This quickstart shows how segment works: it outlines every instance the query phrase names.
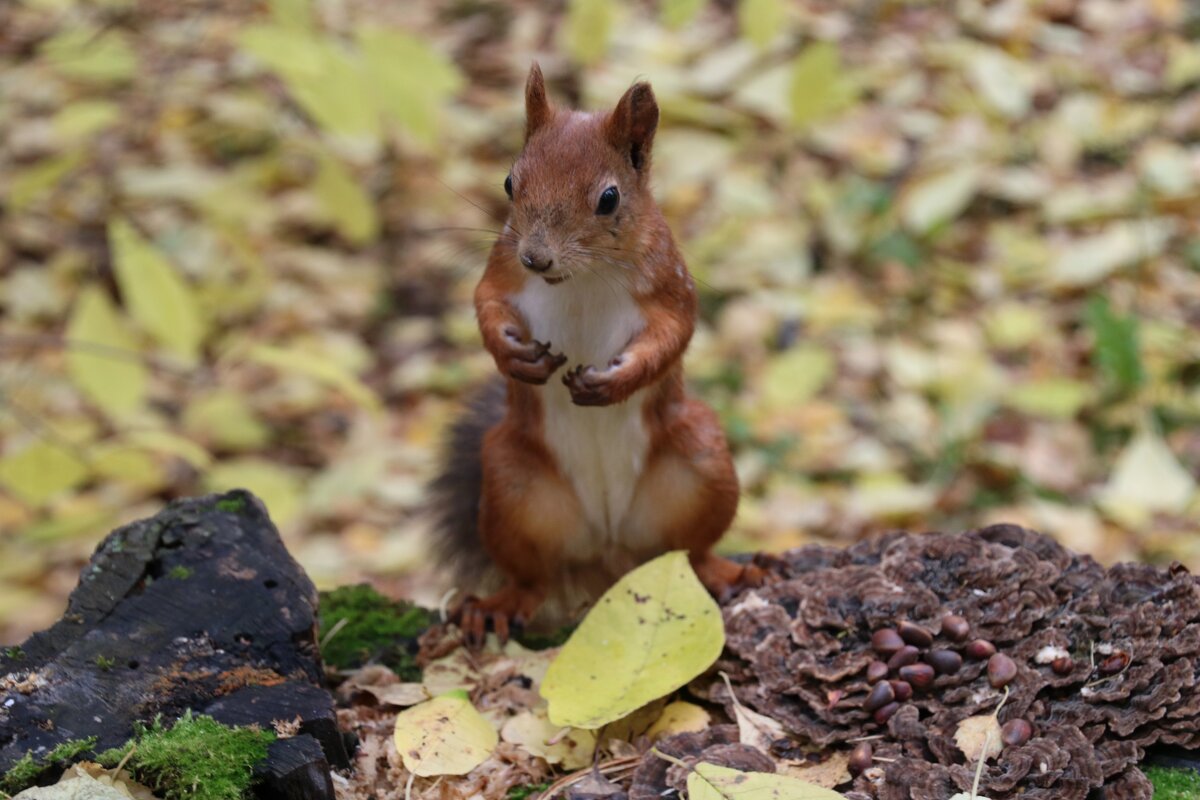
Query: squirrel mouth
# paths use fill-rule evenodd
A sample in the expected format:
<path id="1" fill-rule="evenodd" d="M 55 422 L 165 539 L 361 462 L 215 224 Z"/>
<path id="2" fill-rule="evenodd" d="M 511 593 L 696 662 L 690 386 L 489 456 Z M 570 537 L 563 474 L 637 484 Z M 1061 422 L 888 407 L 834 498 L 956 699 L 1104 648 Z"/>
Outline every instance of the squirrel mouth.
<path id="1" fill-rule="evenodd" d="M 550 277 L 552 276 L 544 276 L 543 279 L 547 284 L 556 285 L 566 281 L 570 276 L 569 272 L 561 275 Z"/>

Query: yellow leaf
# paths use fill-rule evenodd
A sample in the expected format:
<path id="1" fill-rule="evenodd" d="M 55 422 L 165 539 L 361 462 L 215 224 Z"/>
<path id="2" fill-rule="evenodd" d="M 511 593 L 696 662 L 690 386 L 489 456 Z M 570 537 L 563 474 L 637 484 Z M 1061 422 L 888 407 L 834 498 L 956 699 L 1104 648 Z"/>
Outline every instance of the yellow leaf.
<path id="1" fill-rule="evenodd" d="M 659 717 L 646 732 L 647 737 L 652 741 L 679 733 L 701 731 L 707 729 L 711 722 L 710 714 L 700 706 L 684 701 L 675 701 L 666 706 Z"/>
<path id="2" fill-rule="evenodd" d="M 199 349 L 205 335 L 204 326 L 192 291 L 171 263 L 124 220 L 114 218 L 108 227 L 115 274 L 122 295 L 132 317 L 143 329 L 190 364 L 198 359 Z"/>
<path id="3" fill-rule="evenodd" d="M 73 29 L 57 34 L 42 45 L 40 51 L 42 56 L 61 73 L 70 77 L 97 83 L 122 82 L 132 77 L 138 67 L 136 55 L 124 34 L 116 30 L 110 30 L 102 33 L 83 29 Z"/>
<path id="4" fill-rule="evenodd" d="M 204 487 L 207 492 L 220 492 L 241 488 L 250 491 L 262 500 L 276 525 L 284 527 L 294 518 L 301 505 L 301 479 L 295 471 L 265 460 L 246 458 L 217 462 L 204 477 Z"/>
<path id="5" fill-rule="evenodd" d="M 169 484 L 167 472 L 159 466 L 151 455 L 142 449 L 124 444 L 113 444 L 97 448 L 93 456 L 93 467 L 98 478 L 131 487 L 144 492 L 155 491 Z"/>
<path id="6" fill-rule="evenodd" d="M 797 129 L 804 129 L 814 122 L 834 114 L 852 105 L 858 96 L 858 85 L 846 75 L 837 46 L 827 42 L 815 42 L 807 47 L 793 62 L 789 91 L 792 122 Z"/>
<path id="7" fill-rule="evenodd" d="M 689 773 L 687 783 L 689 800 L 844 800 L 843 796 L 837 792 L 783 775 L 740 771 L 702 762 Z"/>
<path id="8" fill-rule="evenodd" d="M 91 474 L 88 466 L 78 455 L 48 441 L 35 441 L 34 443 L 0 460 L 0 484 L 23 501 L 34 506 L 40 506 L 60 494 L 79 486 Z"/>
<path id="9" fill-rule="evenodd" d="M 568 770 L 575 770 L 592 764 L 597 739 L 593 732 L 576 728 L 566 730 L 549 722 L 543 710 L 537 711 L 524 711 L 506 721 L 501 732 L 501 737 L 504 741 L 520 745 L 527 751 L 551 764 L 557 764 Z"/>
<path id="10" fill-rule="evenodd" d="M 679 688 L 711 666 L 724 647 L 724 630 L 719 608 L 694 575 L 685 552 L 677 551 L 658 557 L 627 574 L 602 597 L 565 644 L 547 672 L 540 691 L 549 704 L 549 718 L 557 725 L 595 729 Z"/>
<path id="11" fill-rule="evenodd" d="M 367 73 L 371 76 L 376 101 L 381 109 L 416 141 L 428 148 L 439 140 L 441 111 L 451 97 L 462 88 L 465 82 L 457 67 L 426 40 L 409 33 L 367 26 L 359 29 L 357 35 Z M 420 75 L 420 80 L 412 80 L 413 75 Z"/>
<path id="12" fill-rule="evenodd" d="M 942 173 L 924 178 L 909 187 L 901 202 L 901 212 L 906 226 L 917 233 L 926 233 L 938 226 L 954 219 L 966 208 L 975 195 L 980 176 L 979 170 L 972 166 L 962 166 Z"/>
<path id="13" fill-rule="evenodd" d="M 129 431 L 123 434 L 123 440 L 129 444 L 145 450 L 179 458 L 196 470 L 205 470 L 212 464 L 212 456 L 205 448 L 189 439 L 166 430 L 158 429 L 140 429 Z"/>
<path id="14" fill-rule="evenodd" d="M 336 228 L 349 242 L 356 244 L 364 244 L 374 239 L 378 232 L 378 219 L 373 201 L 364 191 L 339 161 L 324 151 L 317 153 L 318 169 L 314 183 L 313 190 L 329 218 L 333 221 Z"/>
<path id="15" fill-rule="evenodd" d="M 1182 513 L 1189 505 L 1197 490 L 1196 480 L 1180 463 L 1162 437 L 1149 428 L 1138 433 L 1118 458 L 1109 482 L 1099 491 L 1098 500 L 1101 507 L 1109 516 L 1132 528 L 1144 525 L 1152 512 Z"/>
<path id="16" fill-rule="evenodd" d="M 82 149 L 42 161 L 15 174 L 11 179 L 7 193 L 9 205 L 15 211 L 23 210 L 47 191 L 55 186 L 78 167 L 85 160 Z"/>
<path id="17" fill-rule="evenodd" d="M 669 28 L 678 29 L 691 22 L 705 5 L 708 0 L 662 0 L 660 7 L 660 16 L 664 24 Z"/>
<path id="18" fill-rule="evenodd" d="M 381 410 L 380 400 L 373 391 L 339 364 L 328 357 L 317 353 L 286 349 L 265 345 L 259 345 L 252 348 L 247 357 L 251 360 L 295 374 L 309 377 L 340 391 L 353 401 L 373 412 Z"/>
<path id="19" fill-rule="evenodd" d="M 762 402 L 765 408 L 772 411 L 783 410 L 806 402 L 814 397 L 833 376 L 835 365 L 833 355 L 817 344 L 797 346 L 774 358 L 766 368 L 762 381 Z"/>
<path id="20" fill-rule="evenodd" d="M 270 7 L 273 20 L 280 27 L 302 31 L 310 31 L 314 28 L 312 10 L 313 0 L 271 0 Z"/>
<path id="21" fill-rule="evenodd" d="M 498 736 L 494 728 L 471 704 L 464 694 L 453 693 L 438 697 L 405 710 L 397 715 L 394 736 L 395 746 L 407 770 L 420 777 L 443 775 L 465 775 L 486 760 L 498 743 Z"/>
<path id="22" fill-rule="evenodd" d="M 1048 378 L 1018 385 L 1012 388 L 1005 397 L 1007 404 L 1023 413 L 1061 419 L 1071 419 L 1092 399 L 1093 391 L 1090 384 L 1066 378 Z"/>
<path id="23" fill-rule="evenodd" d="M 147 374 L 135 341 L 104 292 L 94 285 L 82 289 L 66 332 L 67 351 L 66 356 L 68 373 L 72 380 L 89 399 L 112 417 L 125 417 L 140 408 L 146 391 Z"/>
<path id="24" fill-rule="evenodd" d="M 760 49 L 764 49 L 785 30 L 787 18 L 784 0 L 740 0 L 737 9 L 738 25 L 743 37 Z"/>
<path id="25" fill-rule="evenodd" d="M 55 115 L 53 121 L 55 132 L 66 141 L 77 141 L 92 135 L 101 130 L 114 124 L 120 120 L 120 107 L 113 102 L 93 100 L 77 100 L 68 105 Z"/>
<path id="26" fill-rule="evenodd" d="M 268 429 L 259 419 L 248 403 L 244 393 L 226 389 L 219 389 L 211 393 L 200 396 L 189 402 L 183 413 L 182 424 L 187 433 L 222 449 L 239 451 L 256 449 L 266 444 L 270 437 Z"/>
<path id="27" fill-rule="evenodd" d="M 565 29 L 565 47 L 569 55 L 577 62 L 583 65 L 592 65 L 601 59 L 607 50 L 613 22 L 615 3 L 611 0 L 569 0 Z"/>

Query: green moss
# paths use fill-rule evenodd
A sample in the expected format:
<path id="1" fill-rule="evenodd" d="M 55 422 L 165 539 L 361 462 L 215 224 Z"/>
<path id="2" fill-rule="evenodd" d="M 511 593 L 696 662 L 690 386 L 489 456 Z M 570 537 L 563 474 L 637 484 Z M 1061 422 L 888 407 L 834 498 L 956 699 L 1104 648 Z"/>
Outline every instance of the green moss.
<path id="1" fill-rule="evenodd" d="M 320 636 L 323 657 L 328 664 L 341 669 L 352 669 L 370 661 L 376 661 L 388 666 L 405 680 L 420 680 L 420 671 L 415 662 L 416 638 L 436 620 L 433 613 L 410 603 L 392 601 L 365 584 L 323 592 L 320 599 Z"/>
<path id="2" fill-rule="evenodd" d="M 46 769 L 46 765 L 40 764 L 35 760 L 30 752 L 26 752 L 24 756 L 13 765 L 0 779 L 0 792 L 10 795 L 14 795 L 32 785 L 39 775 Z"/>
<path id="3" fill-rule="evenodd" d="M 218 510 L 231 513 L 239 513 L 245 509 L 246 502 L 243 496 L 232 494 L 220 498 L 216 501 L 215 506 Z"/>
<path id="4" fill-rule="evenodd" d="M 103 671 L 106 672 L 110 671 L 115 665 L 115 659 L 101 655 L 95 657 L 95 663 L 98 668 Z"/>
<path id="5" fill-rule="evenodd" d="M 4 648 L 4 656 L 9 659 L 16 661 L 21 660 L 25 657 L 25 651 L 19 646 L 12 646 Z"/>
<path id="6" fill-rule="evenodd" d="M 1200 773 L 1189 769 L 1175 769 L 1160 767 L 1150 767 L 1145 769 L 1145 773 L 1150 780 L 1154 787 L 1153 800 L 1200 800 Z"/>
<path id="7" fill-rule="evenodd" d="M 578 625 L 568 625 L 549 633 L 520 633 L 515 638 L 522 646 L 534 650 L 542 650 L 563 645 L 570 637 Z"/>
<path id="8" fill-rule="evenodd" d="M 68 740 L 51 749 L 42 759 L 34 759 L 32 752 L 28 752 L 0 777 L 0 792 L 9 795 L 13 795 L 33 785 L 37 779 L 53 765 L 65 766 L 77 760 L 80 755 L 91 750 L 97 741 L 97 737 L 89 737 L 84 739 Z"/>
<path id="9" fill-rule="evenodd" d="M 193 575 L 194 571 L 193 569 L 182 565 L 177 565 L 170 570 L 168 574 L 171 578 L 179 580 L 185 580 L 189 578 Z"/>
<path id="10" fill-rule="evenodd" d="M 551 785 L 547 782 L 545 783 L 517 786 L 510 788 L 505 797 L 505 800 L 525 800 L 536 793 L 544 791 Z"/>
<path id="11" fill-rule="evenodd" d="M 126 746 L 101 753 L 97 760 L 106 767 L 114 767 L 133 749 L 125 767 L 137 780 L 150 786 L 166 800 L 242 800 L 251 785 L 253 767 L 266 756 L 268 746 L 275 738 L 275 733 L 252 727 L 227 727 L 206 716 L 193 716 L 189 711 L 166 730 L 158 719 L 150 727 L 142 727 Z"/>

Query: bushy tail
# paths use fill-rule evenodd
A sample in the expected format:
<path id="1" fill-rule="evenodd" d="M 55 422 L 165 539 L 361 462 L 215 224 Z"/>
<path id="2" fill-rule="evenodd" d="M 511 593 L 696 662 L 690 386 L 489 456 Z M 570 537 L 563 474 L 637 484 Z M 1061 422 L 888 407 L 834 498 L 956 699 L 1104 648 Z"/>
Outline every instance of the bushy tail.
<path id="1" fill-rule="evenodd" d="M 444 442 L 438 474 L 429 487 L 430 509 L 434 519 L 436 556 L 442 565 L 451 568 L 461 581 L 477 585 L 489 571 L 490 562 L 483 548 L 478 529 L 479 506 L 482 490 L 481 448 L 485 433 L 503 418 L 506 408 L 506 385 L 502 378 L 497 377 L 486 384 L 472 397 L 466 410 L 452 425 Z"/>

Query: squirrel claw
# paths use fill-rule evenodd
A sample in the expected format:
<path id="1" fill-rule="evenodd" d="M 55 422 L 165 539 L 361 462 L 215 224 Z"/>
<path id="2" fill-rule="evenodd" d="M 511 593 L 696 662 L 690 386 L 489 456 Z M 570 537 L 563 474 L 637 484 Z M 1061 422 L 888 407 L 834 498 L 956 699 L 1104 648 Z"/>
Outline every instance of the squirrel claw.
<path id="1" fill-rule="evenodd" d="M 606 374 L 608 370 L 601 371 L 590 365 L 579 365 L 563 375 L 563 382 L 570 392 L 573 404 L 583 406 L 603 406 L 612 404 L 613 400 L 609 383 Z"/>
<path id="2" fill-rule="evenodd" d="M 507 643 L 512 635 L 521 631 L 528 617 L 541 601 L 541 595 L 510 588 L 485 598 L 473 596 L 467 597 L 459 608 L 452 613 L 450 619 L 458 625 L 463 633 L 464 644 L 471 650 L 478 651 L 485 645 L 489 630 L 495 633 L 501 646 Z"/>

